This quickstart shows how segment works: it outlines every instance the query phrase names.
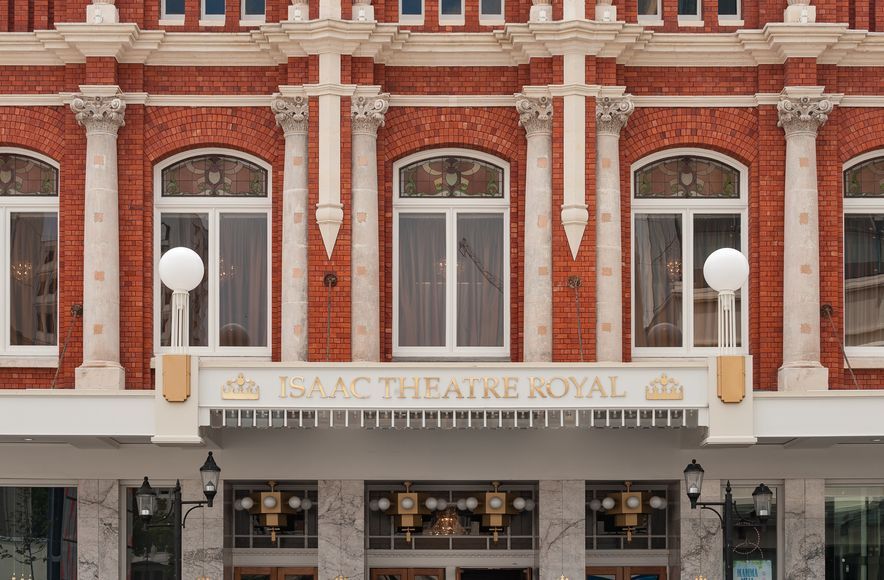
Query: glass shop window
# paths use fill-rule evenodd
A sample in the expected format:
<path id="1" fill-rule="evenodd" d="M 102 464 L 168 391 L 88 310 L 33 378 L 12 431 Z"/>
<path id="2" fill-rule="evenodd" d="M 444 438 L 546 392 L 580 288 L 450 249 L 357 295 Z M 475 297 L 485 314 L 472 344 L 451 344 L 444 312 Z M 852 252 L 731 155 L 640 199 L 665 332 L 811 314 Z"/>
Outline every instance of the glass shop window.
<path id="1" fill-rule="evenodd" d="M 270 231 L 269 169 L 258 161 L 217 153 L 190 155 L 159 170 L 159 193 L 155 202 L 158 210 L 156 229 L 158 236 L 155 261 L 171 248 L 182 246 L 192 249 L 203 259 L 207 273 L 200 285 L 190 293 L 190 345 L 198 352 L 238 353 L 245 355 L 269 355 L 270 277 L 269 249 Z M 171 290 L 162 285 L 156 275 L 158 348 L 169 347 L 171 342 Z"/>
<path id="2" fill-rule="evenodd" d="M 398 356 L 509 356 L 509 207 L 506 169 L 490 160 L 453 154 L 423 158 L 397 167 L 398 188 L 394 211 L 394 278 L 397 282 L 394 294 L 394 354 Z"/>
<path id="3" fill-rule="evenodd" d="M 58 170 L 47 162 L 20 153 L 0 153 L 0 257 L 0 271 L 4 272 L 0 290 L 0 355 L 55 355 L 58 350 Z"/>
<path id="4" fill-rule="evenodd" d="M 77 580 L 77 489 L 73 487 L 0 487 L 0 578 L 30 578 L 34 580 Z"/>
<path id="5" fill-rule="evenodd" d="M 670 535 L 678 526 L 672 521 L 678 514 L 677 492 L 679 487 L 661 483 L 638 482 L 630 484 L 628 491 L 623 483 L 594 482 L 587 485 L 586 498 L 586 551 L 607 550 L 666 550 L 670 544 Z M 641 513 L 628 516 L 622 515 L 624 504 L 633 495 L 639 498 L 638 506 Z"/>
<path id="6" fill-rule="evenodd" d="M 734 561 L 735 573 L 738 577 L 775 579 L 779 577 L 779 565 L 778 536 L 780 528 L 779 523 L 778 496 L 780 490 L 778 486 L 770 485 L 773 495 L 771 503 L 771 513 L 765 524 L 761 526 L 754 518 L 754 505 L 752 494 L 757 484 L 749 485 L 737 485 L 732 486 L 732 492 L 736 506 L 737 515 L 734 538 Z"/>
<path id="7" fill-rule="evenodd" d="M 884 485 L 827 485 L 826 492 L 825 522 L 826 528 L 826 578 L 836 580 L 877 580 L 884 577 Z"/>
<path id="8" fill-rule="evenodd" d="M 176 580 L 176 564 L 181 555 L 177 550 L 179 539 L 178 533 L 173 526 L 154 525 L 163 524 L 162 517 L 169 512 L 172 504 L 172 488 L 155 488 L 158 495 L 157 502 L 156 515 L 152 520 L 150 526 L 146 525 L 138 514 L 135 496 L 136 488 L 126 488 L 126 560 L 127 580 Z"/>
<path id="9" fill-rule="evenodd" d="M 746 212 L 745 177 L 740 170 L 722 161 L 692 154 L 668 157 L 642 164 L 634 171 L 633 198 L 633 345 L 635 354 L 684 356 L 691 354 L 711 354 L 718 343 L 717 314 L 717 293 L 707 285 L 703 276 L 703 265 L 710 254 L 719 248 L 730 247 L 746 252 Z M 737 343 L 742 346 L 748 323 L 740 289 L 736 296 L 737 320 Z"/>

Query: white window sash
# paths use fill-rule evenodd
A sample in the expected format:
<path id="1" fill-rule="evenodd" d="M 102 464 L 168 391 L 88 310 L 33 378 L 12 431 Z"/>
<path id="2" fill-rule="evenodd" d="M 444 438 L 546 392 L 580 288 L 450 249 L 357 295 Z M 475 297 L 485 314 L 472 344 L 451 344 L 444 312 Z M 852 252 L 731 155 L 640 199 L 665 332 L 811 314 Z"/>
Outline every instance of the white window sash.
<path id="1" fill-rule="evenodd" d="M 495 24 L 505 22 L 506 7 L 505 0 L 500 0 L 501 4 L 499 12 L 490 12 L 488 13 L 482 12 L 482 0 L 479 0 L 480 12 L 479 18 L 480 20 L 480 24 Z"/>
<path id="2" fill-rule="evenodd" d="M 460 9 L 458 14 L 443 14 L 442 11 L 443 0 L 439 0 L 438 9 L 439 25 L 452 25 L 456 26 L 465 24 L 465 0 L 460 0 Z"/>
<path id="3" fill-rule="evenodd" d="M 425 7 L 425 0 L 420 0 L 421 4 L 420 14 L 404 14 L 402 10 L 403 2 L 405 0 L 399 0 L 398 8 L 399 10 L 399 23 L 408 24 L 421 25 L 424 23 Z"/>
<path id="4" fill-rule="evenodd" d="M 657 0 L 657 6 L 655 14 L 638 14 L 637 19 L 639 23 L 648 24 L 663 24 L 662 19 L 662 0 Z"/>

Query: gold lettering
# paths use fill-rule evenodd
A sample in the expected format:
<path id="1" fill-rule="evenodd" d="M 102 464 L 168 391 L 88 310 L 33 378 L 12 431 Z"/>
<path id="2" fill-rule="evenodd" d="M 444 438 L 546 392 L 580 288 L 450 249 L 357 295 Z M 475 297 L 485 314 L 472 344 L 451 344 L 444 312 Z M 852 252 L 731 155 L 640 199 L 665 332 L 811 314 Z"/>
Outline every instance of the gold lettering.
<path id="1" fill-rule="evenodd" d="M 369 398 L 368 395 L 360 395 L 357 388 L 357 383 L 361 381 L 368 383 L 370 382 L 369 377 L 359 376 L 361 377 L 356 377 L 351 381 L 350 388 L 350 392 L 354 398 L 359 399 L 365 399 Z"/>
<path id="2" fill-rule="evenodd" d="M 321 394 L 320 398 L 324 399 L 328 398 L 324 390 L 324 388 L 319 377 L 316 377 L 309 391 L 307 391 L 306 396 L 308 398 L 312 398 L 317 391 Z"/>
<path id="3" fill-rule="evenodd" d="M 410 385 L 406 384 L 406 379 L 403 377 L 399 377 L 399 385 L 398 398 L 403 399 L 408 398 L 405 393 L 408 391 L 412 391 L 411 399 L 419 399 L 420 397 L 419 393 L 420 377 L 413 377 L 413 383 Z"/>
<path id="4" fill-rule="evenodd" d="M 288 377 L 284 376 L 279 376 L 280 382 L 280 391 L 279 398 L 287 398 L 287 387 Z"/>
<path id="5" fill-rule="evenodd" d="M 438 389 L 439 387 L 439 377 L 424 377 L 424 398 L 429 399 L 439 399 L 440 397 Z"/>
<path id="6" fill-rule="evenodd" d="M 598 376 L 595 376 L 593 382 L 587 395 L 587 398 L 593 398 L 597 392 L 601 398 L 607 398 L 608 394 L 602 384 Z"/>
<path id="7" fill-rule="evenodd" d="M 455 378 L 450 381 L 449 385 L 444 393 L 441 397 L 446 399 L 449 398 L 449 394 L 453 392 L 456 393 L 456 398 L 461 399 L 465 398 L 460 388 L 459 381 Z"/>
<path id="8" fill-rule="evenodd" d="M 335 398 L 339 392 L 343 394 L 344 398 L 349 399 L 350 395 L 347 386 L 342 377 L 338 377 L 335 387 L 331 394 L 329 398 Z"/>
<path id="9" fill-rule="evenodd" d="M 546 381 L 539 377 L 529 377 L 529 398 L 537 398 L 538 394 L 542 398 L 546 398 L 546 394 L 542 391 Z"/>
<path id="10" fill-rule="evenodd" d="M 468 399 L 476 399 L 475 392 L 475 383 L 481 379 L 474 377 L 468 377 L 464 379 L 469 387 L 469 394 Z"/>
<path id="11" fill-rule="evenodd" d="M 500 398 L 500 394 L 496 391 L 499 385 L 499 380 L 494 377 L 486 377 L 483 380 L 483 384 L 484 390 L 483 399 L 490 399 L 492 394 L 494 398 Z"/>
<path id="12" fill-rule="evenodd" d="M 392 399 L 391 390 L 391 383 L 397 379 L 394 377 L 379 377 L 379 380 L 384 383 L 385 394 L 384 395 L 384 399 Z"/>
<path id="13" fill-rule="evenodd" d="M 304 384 L 304 378 L 300 376 L 293 376 L 288 379 L 288 390 L 289 388 L 288 397 L 291 398 L 300 398 L 304 396 L 306 391 Z"/>
<path id="14" fill-rule="evenodd" d="M 608 376 L 611 384 L 611 398 L 622 398 L 626 397 L 626 392 L 618 393 L 617 386 L 617 376 Z"/>
<path id="15" fill-rule="evenodd" d="M 578 383 L 576 378 L 572 376 L 568 378 L 573 384 L 576 388 L 576 392 L 575 397 L 578 398 L 583 398 L 583 388 L 589 377 L 585 377 Z"/>
<path id="16" fill-rule="evenodd" d="M 558 399 L 564 397 L 569 392 L 570 386 L 567 380 L 561 377 L 553 377 L 547 382 L 546 389 L 550 397 Z M 560 394 L 556 394 L 553 388 L 553 381 L 557 381 L 562 384 L 563 389 Z"/>
<path id="17" fill-rule="evenodd" d="M 508 376 L 503 378 L 504 390 L 504 398 L 518 399 L 518 377 L 510 377 Z"/>

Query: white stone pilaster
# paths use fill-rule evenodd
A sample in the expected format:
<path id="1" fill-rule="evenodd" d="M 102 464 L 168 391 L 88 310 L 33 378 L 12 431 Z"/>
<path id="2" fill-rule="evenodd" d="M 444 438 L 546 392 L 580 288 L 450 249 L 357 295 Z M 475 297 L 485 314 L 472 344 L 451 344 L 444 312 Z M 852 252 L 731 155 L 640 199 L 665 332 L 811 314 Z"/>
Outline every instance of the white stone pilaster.
<path id="1" fill-rule="evenodd" d="M 77 95 L 70 104 L 78 123 L 86 129 L 85 198 L 83 239 L 84 245 L 83 274 L 84 278 L 83 315 L 83 364 L 76 371 L 76 387 L 94 389 L 125 389 L 125 373 L 120 363 L 120 296 L 117 132 L 124 123 L 125 102 L 118 96 L 112 93 L 105 96 Z"/>
<path id="2" fill-rule="evenodd" d="M 365 564 L 364 525 L 365 519 L 364 494 L 364 482 L 360 480 L 319 480 L 318 485 L 318 578 L 330 580 L 341 575 L 349 580 L 365 580 Z"/>
<path id="3" fill-rule="evenodd" d="M 529 362 L 544 362 L 552 360 L 552 234 L 551 230 L 552 198 L 552 120 L 553 110 L 551 98 L 547 96 L 531 99 L 519 93 L 516 102 L 516 107 L 520 117 L 519 123 L 525 129 L 527 138 L 525 201 L 524 325 L 524 361 Z"/>
<path id="4" fill-rule="evenodd" d="M 328 258 L 332 255 L 340 228 L 343 222 L 343 206 L 341 202 L 341 96 L 331 92 L 318 95 L 319 118 L 318 123 L 318 164 L 319 168 L 318 183 L 319 196 L 316 211 L 316 219 Z M 338 85 L 341 80 L 341 54 L 329 52 L 319 54 L 319 80 L 321 85 Z M 340 4 L 339 0 L 337 4 L 339 17 Z M 321 3 L 320 10 L 326 5 Z"/>
<path id="5" fill-rule="evenodd" d="M 308 175 L 308 100 L 305 96 L 277 97 L 270 104 L 278 125 L 283 129 L 285 137 L 285 154 L 283 179 L 282 258 L 282 310 L 281 355 L 282 361 L 306 361 L 308 352 L 308 294 L 307 283 L 308 261 L 307 223 Z"/>
<path id="6" fill-rule="evenodd" d="M 585 534 L 586 484 L 585 480 L 540 480 L 539 485 L 538 509 L 539 529 L 539 543 L 538 550 L 540 573 L 540 580 L 559 580 L 562 576 L 572 579 L 584 578 L 586 562 Z"/>
<path id="7" fill-rule="evenodd" d="M 784 498 L 781 505 L 784 512 L 784 528 L 782 535 L 784 539 L 785 577 L 806 580 L 824 580 L 826 576 L 825 569 L 825 479 L 786 479 L 784 489 Z"/>
<path id="8" fill-rule="evenodd" d="M 786 141 L 784 236 L 783 325 L 783 363 L 778 374 L 779 391 L 800 391 L 828 389 L 828 370 L 820 364 L 820 297 L 818 189 L 816 143 L 818 129 L 826 122 L 833 107 L 832 102 L 820 97 L 801 96 L 793 98 L 786 93 L 778 104 L 779 124 L 785 131 Z"/>
<path id="9" fill-rule="evenodd" d="M 568 51 L 563 55 L 563 77 L 565 88 L 563 99 L 563 126 L 568 129 L 563 132 L 563 204 L 561 208 L 561 218 L 573 259 L 576 259 L 589 217 L 586 200 L 586 98 L 584 93 L 586 56 L 583 50 Z"/>
<path id="10" fill-rule="evenodd" d="M 597 361 L 621 362 L 623 349 L 622 338 L 622 268 L 619 146 L 620 132 L 627 122 L 635 107 L 629 97 L 613 97 L 605 96 L 598 99 L 596 107 L 597 156 L 596 173 L 596 250 L 597 254 L 596 275 L 596 310 L 597 316 L 596 329 Z"/>
<path id="11" fill-rule="evenodd" d="M 79 480 L 77 487 L 77 550 L 78 568 L 77 577 L 81 580 L 118 580 L 120 572 L 119 560 L 120 548 L 119 526 L 120 522 L 120 488 L 117 480 Z"/>
<path id="12" fill-rule="evenodd" d="M 351 292 L 351 348 L 353 361 L 378 361 L 380 357 L 379 270 L 379 223 L 377 157 L 377 131 L 384 123 L 384 118 L 389 106 L 389 95 L 384 94 L 354 96 L 351 105 L 352 137 L 352 221 L 351 258 L 353 277 Z"/>

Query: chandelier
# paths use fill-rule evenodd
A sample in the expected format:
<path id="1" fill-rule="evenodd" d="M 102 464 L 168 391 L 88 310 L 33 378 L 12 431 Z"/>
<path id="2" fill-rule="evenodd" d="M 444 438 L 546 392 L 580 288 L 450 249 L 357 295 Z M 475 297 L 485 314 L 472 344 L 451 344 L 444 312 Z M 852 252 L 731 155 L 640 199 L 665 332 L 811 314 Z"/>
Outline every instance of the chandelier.
<path id="1" fill-rule="evenodd" d="M 33 273 L 33 266 L 31 262 L 18 262 L 11 264 L 11 273 L 14 279 L 20 282 L 27 282 L 31 280 Z"/>
<path id="2" fill-rule="evenodd" d="M 429 535 L 440 536 L 464 535 L 464 529 L 460 522 L 456 506 L 449 505 L 445 510 L 437 513 L 429 531 Z"/>

